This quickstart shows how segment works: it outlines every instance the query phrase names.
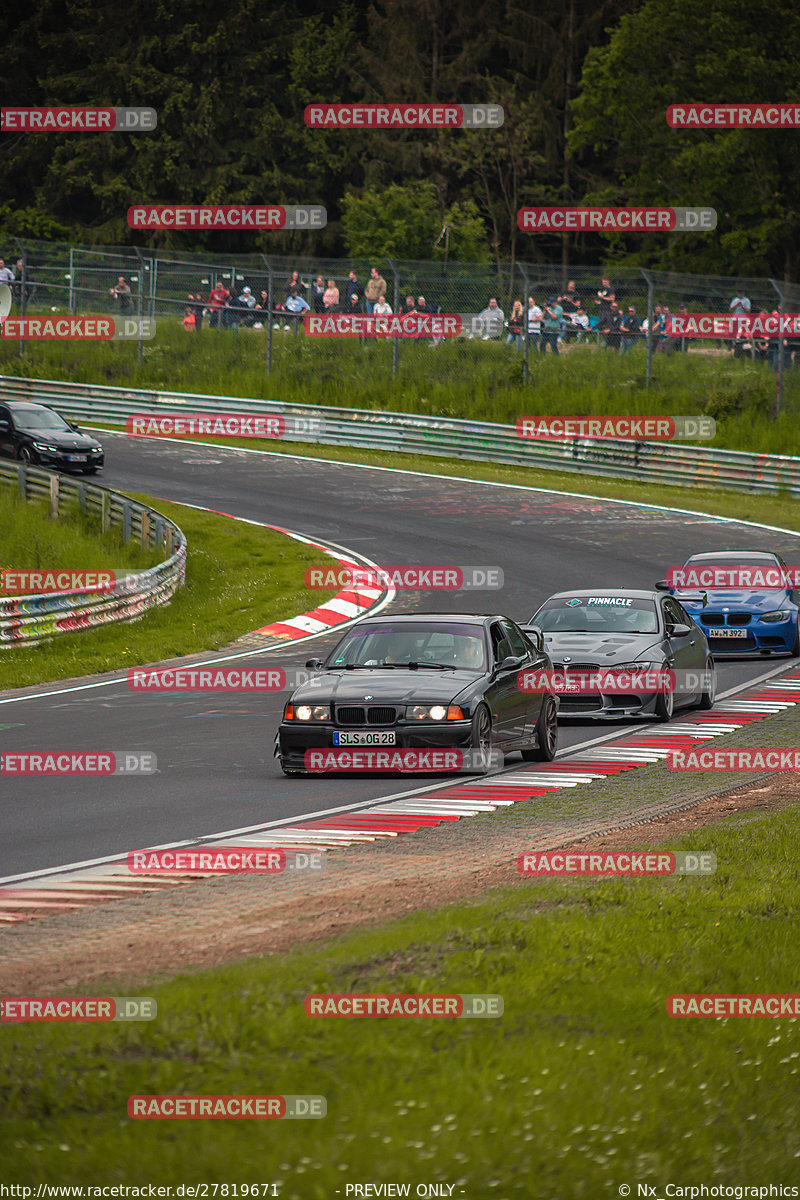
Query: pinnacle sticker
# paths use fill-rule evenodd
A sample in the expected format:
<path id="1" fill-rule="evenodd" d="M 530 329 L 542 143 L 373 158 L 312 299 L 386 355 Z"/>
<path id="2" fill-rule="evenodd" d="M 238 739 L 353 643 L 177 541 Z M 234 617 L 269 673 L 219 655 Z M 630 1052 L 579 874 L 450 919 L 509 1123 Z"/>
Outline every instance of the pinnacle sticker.
<path id="1" fill-rule="evenodd" d="M 240 204 L 218 205 L 183 205 L 136 205 L 128 207 L 127 222 L 132 229 L 166 228 L 171 229 L 203 229 L 207 230 L 226 229 L 246 230 L 323 229 L 327 223 L 326 207 L 319 205 L 295 205 L 291 206 Z"/>
<path id="2" fill-rule="evenodd" d="M 617 207 L 545 206 L 521 208 L 517 214 L 518 229 L 525 232 L 568 232 L 578 230 L 604 232 L 706 232 L 717 228 L 717 212 L 712 208 L 663 207 Z"/>
<path id="3" fill-rule="evenodd" d="M 157 112 L 154 108 L 140 107 L 25 107 L 0 107 L 0 132 L 150 132 L 157 127 Z"/>
<path id="4" fill-rule="evenodd" d="M 490 104 L 476 105 L 465 105 L 438 103 L 406 104 L 338 104 L 316 103 L 305 106 L 304 115 L 305 126 L 316 129 L 415 129 L 419 130 L 500 128 L 504 122 L 504 109 L 499 105 Z"/>
<path id="5" fill-rule="evenodd" d="M 666 111 L 666 122 L 672 129 L 695 129 L 704 128 L 727 129 L 800 129 L 800 105 L 793 103 L 776 104 L 750 103 L 731 104 L 691 104 L 669 105 Z"/>

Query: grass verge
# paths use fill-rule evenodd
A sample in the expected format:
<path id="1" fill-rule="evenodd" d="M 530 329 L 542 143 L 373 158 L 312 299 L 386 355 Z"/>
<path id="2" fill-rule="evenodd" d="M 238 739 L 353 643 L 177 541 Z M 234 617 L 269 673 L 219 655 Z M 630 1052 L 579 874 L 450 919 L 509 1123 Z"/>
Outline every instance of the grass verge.
<path id="1" fill-rule="evenodd" d="M 0 654 L 0 689 L 14 688 L 63 678 L 111 670 L 216 649 L 263 625 L 316 607 L 334 593 L 327 591 L 308 591 L 303 583 L 305 567 L 319 562 L 319 552 L 274 531 L 140 495 L 134 496 L 175 521 L 185 533 L 189 544 L 185 587 L 180 589 L 168 605 L 149 611 L 139 621 L 73 634 L 66 634 L 35 647 L 7 649 Z M 38 522 L 28 514 L 43 538 L 57 524 L 40 515 Z M 80 551 L 63 565 L 96 566 Z M 101 563 L 119 568 L 119 559 L 114 551 L 111 563 Z M 99 555 L 99 534 L 92 540 Z"/>
<path id="2" fill-rule="evenodd" d="M 525 415 L 709 415 L 717 421 L 717 437 L 707 445 L 761 453 L 800 454 L 800 371 L 789 370 L 784 373 L 782 413 L 773 421 L 777 377 L 766 364 L 694 347 L 688 354 L 655 354 L 651 386 L 646 388 L 646 356 L 643 346 L 623 357 L 592 345 L 572 347 L 558 358 L 530 354 L 530 382 L 522 384 L 521 356 L 501 343 L 462 340 L 432 348 L 427 343 L 403 342 L 399 347 L 398 378 L 391 380 L 392 342 L 308 338 L 279 331 L 274 336 L 272 373 L 266 374 L 266 334 L 262 331 L 205 330 L 199 335 L 185 333 L 177 320 L 159 319 L 157 339 L 144 345 L 142 362 L 137 361 L 137 343 L 39 342 L 27 344 L 22 358 L 12 343 L 0 344 L 0 373 L 16 376 L 74 380 L 116 386 L 278 400 L 282 402 L 355 407 L 511 423 Z"/>
<path id="3" fill-rule="evenodd" d="M 798 1155 L 793 1108 L 800 1068 L 800 1022 L 785 1019 L 675 1020 L 666 1017 L 665 998 L 672 993 L 794 993 L 800 964 L 800 944 L 791 922 L 800 900 L 795 850 L 800 832 L 800 810 L 793 808 L 755 820 L 734 818 L 684 838 L 668 848 L 714 851 L 720 866 L 712 877 L 529 880 L 523 886 L 495 890 L 472 904 L 428 912 L 328 944 L 153 985 L 130 985 L 158 999 L 159 1017 L 146 1026 L 6 1026 L 0 1046 L 0 1081 L 8 1103 L 3 1171 L 8 1182 L 278 1182 L 283 1200 L 331 1197 L 348 1183 L 370 1180 L 411 1184 L 439 1179 L 455 1185 L 454 1195 L 504 1197 L 617 1195 L 620 1187 L 674 1183 L 792 1183 Z M 305 1093 L 326 1095 L 329 1113 L 324 1120 L 267 1123 L 131 1122 L 125 1114 L 128 1096 L 146 1093 Z M 308 992 L 487 992 L 503 994 L 506 1014 L 497 1020 L 310 1020 L 302 1003 Z M 98 977 L 89 994 L 108 992 Z"/>

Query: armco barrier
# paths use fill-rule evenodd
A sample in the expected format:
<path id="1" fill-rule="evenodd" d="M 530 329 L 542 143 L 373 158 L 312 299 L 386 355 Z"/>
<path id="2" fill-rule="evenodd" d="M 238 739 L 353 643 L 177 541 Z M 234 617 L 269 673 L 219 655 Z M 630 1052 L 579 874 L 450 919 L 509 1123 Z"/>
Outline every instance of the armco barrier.
<path id="1" fill-rule="evenodd" d="M 512 425 L 368 410 L 281 404 L 271 401 L 179 393 L 142 391 L 105 386 L 0 376 L 0 399 L 28 400 L 54 406 L 69 419 L 124 425 L 126 417 L 137 413 L 186 412 L 223 414 L 227 412 L 254 414 L 278 413 L 308 420 L 308 433 L 292 435 L 298 441 L 451 457 L 686 486 L 719 487 L 748 492 L 772 492 L 784 490 L 793 495 L 800 494 L 800 457 L 754 454 L 682 444 L 582 439 L 522 441 Z"/>
<path id="2" fill-rule="evenodd" d="M 184 534 L 172 521 L 144 505 L 121 494 L 96 485 L 29 466 L 0 463 L 0 486 L 16 488 L 21 498 L 48 500 L 52 516 L 57 516 L 64 504 L 76 502 L 82 511 L 96 515 L 102 531 L 114 526 L 122 526 L 124 542 L 136 538 L 145 548 L 164 545 L 168 558 L 151 568 L 126 574 L 108 591 L 82 590 L 42 595 L 0 597 L 0 649 L 33 644 L 58 634 L 94 628 L 105 623 L 134 620 L 149 608 L 168 602 L 178 587 L 184 583 L 187 547 Z"/>

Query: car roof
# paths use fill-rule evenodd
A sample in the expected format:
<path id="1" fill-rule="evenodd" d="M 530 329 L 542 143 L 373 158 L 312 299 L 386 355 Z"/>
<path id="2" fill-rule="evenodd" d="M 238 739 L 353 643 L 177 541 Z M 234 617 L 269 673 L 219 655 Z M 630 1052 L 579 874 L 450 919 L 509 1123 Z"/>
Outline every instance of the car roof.
<path id="1" fill-rule="evenodd" d="M 395 624 L 405 624 L 410 625 L 426 623 L 430 621 L 435 621 L 451 623 L 482 623 L 490 620 L 501 619 L 512 620 L 500 614 L 472 614 L 445 612 L 446 613 L 431 612 L 425 613 L 404 614 L 368 617 L 358 622 L 359 627 L 368 624 L 385 624 L 390 621 Z"/>
<path id="2" fill-rule="evenodd" d="M 745 549 L 711 552 L 698 552 L 685 561 L 687 564 L 699 558 L 710 559 L 730 560 L 743 555 L 753 558 L 771 560 L 778 557 L 776 553 L 771 551 L 764 551 Z"/>
<path id="3" fill-rule="evenodd" d="M 23 410 L 27 411 L 31 410 L 50 411 L 56 411 L 48 406 L 33 402 L 21 401 L 15 401 L 0 401 L 2 403 L 11 410 Z"/>
<path id="4" fill-rule="evenodd" d="M 654 590 L 623 588 L 610 588 L 596 587 L 589 589 L 569 589 L 552 594 L 548 599 L 553 599 L 572 596 L 581 597 L 601 596 L 606 597 L 619 597 L 656 600 L 665 593 Z"/>

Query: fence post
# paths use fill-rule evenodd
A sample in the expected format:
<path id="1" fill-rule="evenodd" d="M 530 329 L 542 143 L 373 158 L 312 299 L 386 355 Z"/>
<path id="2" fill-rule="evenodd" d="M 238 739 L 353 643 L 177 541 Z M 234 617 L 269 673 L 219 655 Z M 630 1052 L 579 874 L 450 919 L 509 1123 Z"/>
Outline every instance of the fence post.
<path id="1" fill-rule="evenodd" d="M 523 330 L 523 360 L 522 377 L 523 383 L 529 382 L 529 341 L 528 318 L 528 304 L 530 293 L 530 282 L 528 274 L 523 264 L 518 262 L 516 265 L 523 277 L 524 283 Z"/>
<path id="2" fill-rule="evenodd" d="M 778 340 L 778 356 L 777 379 L 774 419 L 780 414 L 782 407 L 783 379 L 783 375 L 785 360 L 785 339 L 782 335 Z M 776 280 L 770 278 L 770 283 L 779 296 L 779 311 L 783 313 L 785 304 L 785 296 L 781 288 Z"/>
<path id="3" fill-rule="evenodd" d="M 138 333 L 138 349 L 137 358 L 140 363 L 143 358 L 143 332 L 142 291 L 144 276 L 144 259 L 138 247 L 133 247 L 139 263 L 138 282 L 137 305 Z"/>
<path id="4" fill-rule="evenodd" d="M 60 483 L 61 477 L 56 474 L 52 474 L 50 478 L 50 485 L 49 489 L 50 495 L 50 516 L 55 517 L 59 515 L 60 499 Z"/>
<path id="5" fill-rule="evenodd" d="M 388 259 L 389 264 L 394 276 L 394 299 L 393 308 L 395 316 L 399 313 L 400 301 L 400 283 L 399 274 L 392 259 Z M 394 337 L 393 341 L 392 350 L 392 381 L 396 380 L 398 369 L 398 338 Z"/>
<path id="6" fill-rule="evenodd" d="M 75 315 L 74 300 L 74 248 L 70 246 L 69 257 L 69 309 L 70 315 Z"/>
<path id="7" fill-rule="evenodd" d="M 22 265 L 20 280 L 20 313 L 24 319 L 26 312 L 26 285 L 27 261 L 26 251 L 23 245 L 18 238 L 14 237 L 13 239 L 17 246 L 21 257 Z M 20 339 L 18 354 L 20 358 L 24 357 L 25 338 Z"/>
<path id="8" fill-rule="evenodd" d="M 262 253 L 260 256 L 268 272 L 268 286 L 267 345 L 266 373 L 269 375 L 272 369 L 273 315 L 272 316 L 273 300 L 273 273 L 270 264 Z"/>
<path id="9" fill-rule="evenodd" d="M 653 342 L 652 336 L 653 328 L 654 302 L 654 287 L 653 280 L 644 269 L 639 268 L 641 274 L 647 283 L 648 289 L 648 328 L 646 342 L 647 353 L 646 372 L 646 387 L 650 386 L 652 374 L 652 364 Z"/>

